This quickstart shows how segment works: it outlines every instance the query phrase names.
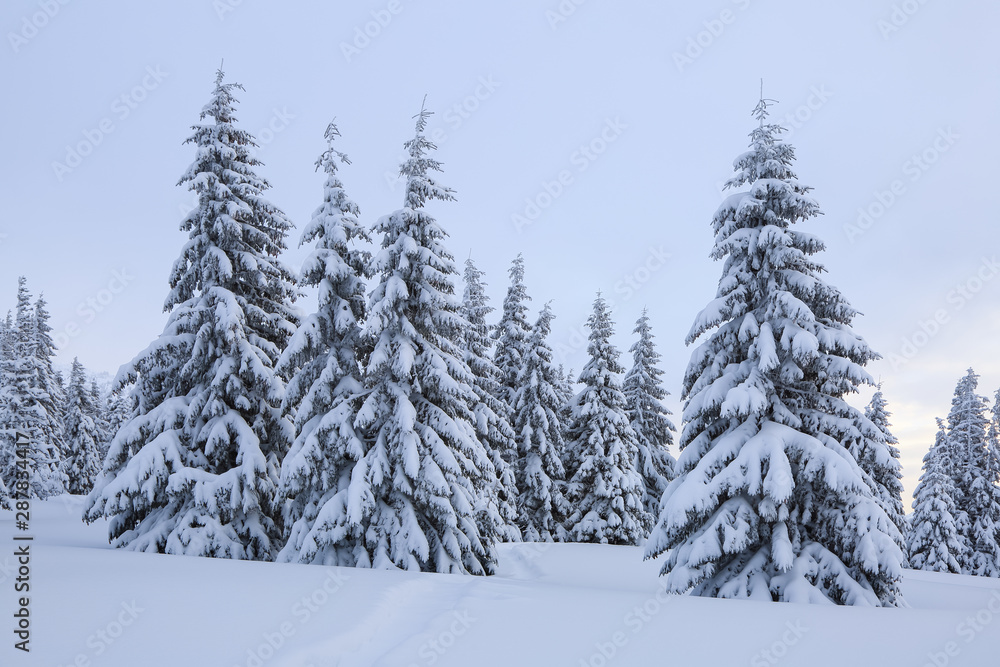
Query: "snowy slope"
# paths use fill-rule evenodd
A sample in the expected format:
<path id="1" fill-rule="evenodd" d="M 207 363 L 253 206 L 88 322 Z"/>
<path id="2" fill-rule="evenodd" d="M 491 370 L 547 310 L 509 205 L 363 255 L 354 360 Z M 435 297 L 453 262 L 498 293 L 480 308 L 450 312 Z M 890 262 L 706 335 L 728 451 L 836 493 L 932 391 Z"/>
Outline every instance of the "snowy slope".
<path id="1" fill-rule="evenodd" d="M 499 574 L 488 578 L 229 561 L 131 553 L 106 549 L 105 526 L 80 523 L 81 498 L 64 497 L 34 504 L 30 533 L 34 535 L 31 569 L 33 631 L 30 656 L 12 649 L 11 628 L 4 626 L 1 665 L 172 667 L 352 666 L 585 665 L 809 665 L 815 667 L 854 665 L 995 665 L 1000 654 L 1000 581 L 908 571 L 904 586 L 910 609 L 865 609 L 658 596 L 657 564 L 641 561 L 642 548 L 589 545 L 503 545 Z M 10 627 L 15 605 L 12 513 L 0 511 L 0 611 Z"/>

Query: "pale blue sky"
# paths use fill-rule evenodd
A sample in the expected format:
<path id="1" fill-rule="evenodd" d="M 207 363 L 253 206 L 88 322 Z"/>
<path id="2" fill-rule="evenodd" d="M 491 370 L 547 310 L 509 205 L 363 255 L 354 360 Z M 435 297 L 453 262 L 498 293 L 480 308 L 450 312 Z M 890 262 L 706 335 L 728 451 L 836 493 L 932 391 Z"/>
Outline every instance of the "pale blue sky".
<path id="1" fill-rule="evenodd" d="M 457 190 L 458 202 L 434 207 L 459 262 L 471 252 L 488 279 L 494 306 L 502 301 L 510 259 L 523 251 L 533 308 L 554 299 L 554 344 L 566 366 L 580 370 L 585 350 L 574 342 L 598 288 L 615 301 L 619 345 L 625 352 L 640 309 L 648 305 L 676 414 L 681 378 L 690 353 L 682 342 L 694 316 L 714 295 L 722 265 L 710 261 L 710 221 L 734 158 L 745 149 L 761 77 L 777 118 L 792 117 L 799 178 L 812 187 L 825 215 L 804 225 L 826 241 L 828 277 L 862 313 L 855 327 L 886 359 L 870 368 L 882 380 L 904 453 L 908 505 L 923 453 L 933 439 L 933 417 L 946 415 L 955 382 L 971 364 L 983 375 L 982 394 L 1000 386 L 998 293 L 994 160 L 998 147 L 998 45 L 994 34 L 1000 6 L 968 0 L 950 3 L 874 2 L 805 3 L 788 0 L 717 0 L 710 3 L 585 1 L 557 22 L 558 2 L 455 3 L 405 0 L 340 3 L 186 0 L 166 3 L 6 1 L 0 11 L 2 31 L 4 216 L 0 226 L 0 304 L 12 305 L 18 274 L 49 300 L 65 363 L 77 355 L 89 369 L 113 371 L 161 333 L 167 275 L 184 239 L 177 226 L 192 197 L 175 184 L 194 156 L 183 143 L 211 89 L 214 72 L 224 57 L 228 79 L 244 84 L 238 118 L 261 139 L 262 175 L 274 185 L 269 195 L 301 228 L 320 199 L 321 177 L 312 170 L 326 124 L 335 115 L 353 164 L 341 173 L 367 224 L 400 206 L 400 190 L 391 186 L 420 101 L 427 94 L 445 171 L 440 180 Z M 535 221 L 518 229 L 512 216 L 529 213 L 527 199 L 540 206 Z M 859 207 L 874 212 L 867 229 L 857 226 Z M 67 166 L 67 146 L 90 152 Z M 912 359 L 893 358 L 916 336 Z M 304 253 L 295 249 L 284 259 L 296 269 Z"/>

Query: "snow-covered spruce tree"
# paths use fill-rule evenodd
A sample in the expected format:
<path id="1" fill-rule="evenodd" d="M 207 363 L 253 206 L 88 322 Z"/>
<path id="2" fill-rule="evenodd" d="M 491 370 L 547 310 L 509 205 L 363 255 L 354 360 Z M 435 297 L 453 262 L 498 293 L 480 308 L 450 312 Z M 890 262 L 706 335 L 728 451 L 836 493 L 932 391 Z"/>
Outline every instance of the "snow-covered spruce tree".
<path id="1" fill-rule="evenodd" d="M 196 159 L 181 179 L 198 196 L 198 205 L 180 224 L 190 236 L 171 272 L 164 309 L 170 314 L 162 335 L 119 371 L 115 383 L 119 389 L 134 381 L 137 403 L 131 420 L 121 428 L 113 440 L 101 474 L 87 500 L 84 517 L 88 523 L 107 516 L 112 545 L 132 550 L 239 559 L 270 560 L 277 550 L 282 528 L 274 509 L 280 462 L 292 441 L 292 425 L 282 414 L 283 385 L 273 367 L 298 322 L 293 274 L 277 259 L 292 223 L 262 195 L 270 185 L 255 174 L 254 137 L 236 125 L 234 92 L 240 84 L 226 83 L 220 69 L 211 98 L 187 142 L 196 146 Z"/>
<path id="2" fill-rule="evenodd" d="M 986 440 L 980 456 L 980 462 L 970 485 L 967 506 L 976 515 L 970 526 L 969 542 L 971 549 L 970 565 L 968 573 L 979 576 L 1000 577 L 1000 389 L 995 393 L 995 401 L 991 410 Z"/>
<path id="3" fill-rule="evenodd" d="M 955 489 L 950 473 L 953 464 L 944 426 L 939 418 L 936 441 L 923 460 L 923 472 L 914 493 L 913 510 L 907 535 L 907 548 L 910 567 L 914 569 L 958 574 L 962 572 L 960 562 L 968 558 L 968 546 L 960 535 L 956 519 Z"/>
<path id="4" fill-rule="evenodd" d="M 660 500 L 667 485 L 675 476 L 675 462 L 667 447 L 673 444 L 672 432 L 676 429 L 667 416 L 672 413 L 661 402 L 669 394 L 662 386 L 662 371 L 658 366 L 661 356 L 656 349 L 646 309 L 644 308 L 633 332 L 640 337 L 630 348 L 633 358 L 633 365 L 624 378 L 623 391 L 626 398 L 626 411 L 636 435 L 637 457 L 635 468 L 642 476 L 644 483 L 644 509 L 655 520 L 659 513 Z"/>
<path id="5" fill-rule="evenodd" d="M 4 320 L 0 321 L 0 509 L 11 509 L 9 491 L 5 483 L 16 478 L 16 457 L 14 443 L 14 438 L 10 436 L 8 429 L 13 420 L 6 402 L 8 398 L 8 387 L 14 383 L 14 367 L 13 358 L 14 352 L 15 330 L 12 312 L 8 311 Z"/>
<path id="6" fill-rule="evenodd" d="M 572 401 L 572 418 L 566 429 L 564 465 L 567 481 L 566 496 L 572 511 L 564 523 L 570 541 L 625 545 L 636 545 L 645 537 L 655 518 L 644 509 L 645 490 L 642 477 L 635 467 L 638 458 L 637 437 L 626 412 L 626 399 L 622 389 L 623 368 L 619 361 L 619 352 L 610 340 L 614 332 L 609 309 L 599 292 L 587 324 L 590 330 L 588 349 L 589 359 L 579 377 L 584 387 Z"/>
<path id="7" fill-rule="evenodd" d="M 19 479 L 15 451 L 16 430 L 21 430 L 28 435 L 31 445 L 29 451 L 28 466 L 29 496 L 43 498 L 64 493 L 67 479 L 61 471 L 61 437 L 56 400 L 52 395 L 51 350 L 47 345 L 50 340 L 40 340 L 40 334 L 47 336 L 48 329 L 45 323 L 40 327 L 37 319 L 38 307 L 31 304 L 31 297 L 25 277 L 20 277 L 18 283 L 16 314 L 6 327 L 0 384 L 0 448 L 3 452 L 0 475 L 8 491 L 14 493 L 14 479 Z M 47 319 L 43 303 L 43 318 Z"/>
<path id="8" fill-rule="evenodd" d="M 577 393 L 575 389 L 577 383 L 579 379 L 575 374 L 573 370 L 565 371 L 563 365 L 561 364 L 556 368 L 557 388 L 560 404 L 560 408 L 558 412 L 561 423 L 564 429 L 569 424 L 572 419 L 573 413 L 573 407 L 572 402 Z"/>
<path id="9" fill-rule="evenodd" d="M 94 421 L 97 435 L 98 455 L 99 469 L 102 464 L 107 451 L 106 445 L 110 439 L 108 435 L 109 427 L 109 416 L 107 412 L 108 400 L 102 393 L 95 379 L 92 378 L 90 388 L 90 404 L 91 408 L 90 415 Z"/>
<path id="10" fill-rule="evenodd" d="M 14 365 L 13 361 L 15 334 L 14 321 L 11 311 L 8 311 L 4 320 L 0 321 L 0 509 L 12 509 L 10 493 L 6 483 L 16 479 L 16 465 L 15 438 L 11 436 L 8 429 L 13 420 L 7 404 L 9 387 L 14 381 Z"/>
<path id="11" fill-rule="evenodd" d="M 767 101 L 762 99 L 752 113 L 759 124 L 751 133 L 750 150 L 737 158 L 727 187 L 748 186 L 748 190 L 727 197 L 711 222 L 716 236 L 712 257 L 726 260 L 716 297 L 697 317 L 686 342 L 707 337 L 693 352 L 683 383 L 684 410 L 677 478 L 669 485 L 662 500 L 660 518 L 647 543 L 647 558 L 669 552 L 662 568 L 668 591 L 715 597 L 886 606 L 897 604 L 903 556 L 893 537 L 895 527 L 874 498 L 856 461 L 841 443 L 859 436 L 854 425 L 860 413 L 843 399 L 863 383 L 874 384 L 863 366 L 877 356 L 849 326 L 856 313 L 837 290 L 821 280 L 822 266 L 810 257 L 824 248 L 820 240 L 791 226 L 821 213 L 793 172 L 794 149 L 779 138 L 785 128 L 768 122 Z"/>
<path id="12" fill-rule="evenodd" d="M 111 443 L 123 425 L 129 422 L 136 414 L 138 402 L 133 390 L 133 385 L 129 385 L 118 387 L 110 392 L 106 400 L 104 411 L 106 426 L 103 440 L 99 443 L 101 453 L 102 467 Z"/>
<path id="13" fill-rule="evenodd" d="M 558 381 L 558 391 L 561 402 L 566 406 L 576 394 L 573 388 L 575 382 L 573 369 L 565 370 L 563 364 L 559 364 L 556 370 L 556 374 Z"/>
<path id="14" fill-rule="evenodd" d="M 496 484 L 494 492 L 483 497 L 484 507 L 477 511 L 477 520 L 481 523 L 498 514 L 503 521 L 497 529 L 499 539 L 509 542 L 520 542 L 520 532 L 517 526 L 517 493 L 513 465 L 517 458 L 515 438 L 510 422 L 510 405 L 501 397 L 504 392 L 499 382 L 500 373 L 490 357 L 489 327 L 485 319 L 493 309 L 489 304 L 482 278 L 483 274 L 469 257 L 465 263 L 463 300 L 460 311 L 467 322 L 461 341 L 464 358 L 473 375 L 473 388 L 476 398 L 472 407 L 478 436 L 488 452 L 496 473 Z"/>
<path id="15" fill-rule="evenodd" d="M 62 425 L 64 420 L 63 407 L 65 399 L 62 377 L 53 369 L 53 361 L 56 351 L 56 347 L 50 333 L 52 329 L 49 323 L 50 315 L 46 308 L 47 304 L 43 295 L 39 295 L 34 305 L 35 351 L 35 379 L 33 384 L 37 389 L 40 403 L 47 416 L 43 429 L 44 436 L 62 458 L 64 446 L 62 435 Z"/>
<path id="16" fill-rule="evenodd" d="M 135 416 L 138 405 L 138 398 L 135 393 L 134 383 L 125 385 L 115 385 L 108 395 L 106 401 L 105 413 L 107 419 L 110 439 L 114 438 L 120 428 Z"/>
<path id="17" fill-rule="evenodd" d="M 524 261 L 522 253 L 517 255 L 509 270 L 510 283 L 505 297 L 499 322 L 495 326 L 493 335 L 496 340 L 496 347 L 494 360 L 500 374 L 499 380 L 506 393 L 505 399 L 512 410 L 518 386 L 517 379 L 523 368 L 527 342 L 532 329 L 527 319 L 528 308 L 525 302 L 530 301 L 524 282 Z"/>
<path id="18" fill-rule="evenodd" d="M 552 350 L 547 342 L 553 316 L 550 306 L 545 304 L 526 341 L 524 364 L 516 380 L 517 389 L 514 400 L 514 427 L 518 451 L 518 459 L 515 470 L 518 493 L 518 519 L 522 537 L 527 542 L 540 542 L 565 541 L 567 536 L 563 524 L 571 512 L 563 491 L 565 472 L 561 460 L 564 446 L 563 429 L 559 416 L 561 401 L 556 370 L 552 362 Z"/>
<path id="19" fill-rule="evenodd" d="M 364 481 L 353 498 L 365 527 L 358 566 L 491 575 L 495 567 L 495 535 L 480 533 L 476 513 L 482 495 L 492 492 L 495 474 L 487 452 L 477 437 L 471 405 L 475 404 L 474 380 L 459 345 L 465 324 L 453 281 L 458 271 L 444 243 L 446 232 L 423 207 L 430 200 L 452 201 L 453 191 L 437 183 L 429 172 L 440 171 L 440 164 L 427 154 L 436 147 L 424 135 L 429 112 L 422 109 L 417 117 L 415 137 L 404 144 L 409 156 L 399 170 L 406 181 L 403 208 L 379 219 L 374 230 L 382 235 L 381 249 L 371 263 L 379 281 L 369 298 L 369 314 L 365 330 L 373 345 L 364 376 L 367 394 L 356 421 L 370 446 L 353 475 Z"/>
<path id="20" fill-rule="evenodd" d="M 905 555 L 905 527 L 901 477 L 900 453 L 897 447 L 898 441 L 890 432 L 889 413 L 879 384 L 863 414 L 859 414 L 855 426 L 859 436 L 848 443 L 849 450 L 865 474 L 873 495 L 897 529 L 893 536 Z"/>
<path id="21" fill-rule="evenodd" d="M 951 451 L 951 466 L 957 509 L 956 520 L 962 540 L 970 547 L 966 559 L 959 559 L 964 574 L 975 574 L 993 558 L 994 550 L 989 536 L 992 532 L 991 506 L 993 494 L 987 483 L 987 433 L 989 421 L 986 415 L 988 404 L 986 397 L 976 394 L 979 376 L 970 367 L 957 384 L 952 401 L 952 406 L 947 419 L 947 441 Z M 977 540 L 977 534 L 983 536 L 986 540 Z M 978 551 L 977 544 L 983 547 L 984 552 Z"/>
<path id="22" fill-rule="evenodd" d="M 102 462 L 100 448 L 101 433 L 98 425 L 94 418 L 93 396 L 86 384 L 86 376 L 84 368 L 77 358 L 74 358 L 66 394 L 64 425 L 64 446 L 63 471 L 68 478 L 67 491 L 72 494 L 88 494 L 101 469 Z"/>
<path id="23" fill-rule="evenodd" d="M 366 229 L 358 222 L 359 208 L 347 195 L 338 173 L 338 163 L 351 164 L 348 158 L 333 146 L 340 133 L 333 122 L 326 129 L 327 150 L 317 159 L 316 168 L 325 174 L 323 199 L 303 233 L 300 245 L 315 243 L 315 248 L 303 265 L 300 284 L 318 287 L 318 310 L 304 319 L 278 362 L 279 371 L 294 372 L 286 390 L 285 409 L 295 414 L 296 438 L 282 464 L 280 497 L 283 501 L 286 542 L 277 559 L 281 561 L 353 566 L 357 560 L 356 548 L 361 538 L 359 517 L 349 517 L 350 492 L 354 467 L 367 450 L 354 425 L 363 390 L 359 363 L 362 355 L 361 325 L 365 316 L 365 276 L 371 254 L 364 248 L 371 240 Z"/>

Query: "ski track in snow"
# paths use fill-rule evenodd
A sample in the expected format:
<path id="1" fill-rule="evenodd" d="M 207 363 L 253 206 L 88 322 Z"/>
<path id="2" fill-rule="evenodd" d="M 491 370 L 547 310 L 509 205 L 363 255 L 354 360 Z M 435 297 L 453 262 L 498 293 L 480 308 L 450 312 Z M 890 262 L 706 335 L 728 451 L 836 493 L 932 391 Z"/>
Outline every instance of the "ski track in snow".
<path id="1" fill-rule="evenodd" d="M 340 656 L 334 664 L 340 667 L 349 667 L 355 665 L 374 665 L 379 654 L 384 655 L 386 651 L 375 641 L 377 637 L 399 620 L 407 618 L 420 597 L 427 598 L 435 587 L 427 580 L 413 579 L 391 587 L 375 602 L 359 622 L 327 640 L 300 650 L 287 656 L 280 664 L 290 667 L 309 664 L 330 656 Z"/>
<path id="2" fill-rule="evenodd" d="M 279 664 L 283 667 L 301 667 L 305 665 L 328 665 L 330 656 L 338 656 L 332 664 L 338 667 L 368 667 L 374 665 L 397 665 L 406 666 L 418 664 L 418 650 L 429 640 L 447 631 L 466 606 L 462 601 L 476 597 L 496 597 L 491 595 L 476 595 L 475 590 L 485 583 L 480 577 L 465 581 L 443 583 L 426 577 L 406 581 L 391 587 L 374 603 L 360 621 L 331 638 L 289 654 Z M 391 643 L 386 642 L 386 637 L 400 637 L 398 641 Z M 441 595 L 443 588 L 448 590 L 447 595 Z"/>

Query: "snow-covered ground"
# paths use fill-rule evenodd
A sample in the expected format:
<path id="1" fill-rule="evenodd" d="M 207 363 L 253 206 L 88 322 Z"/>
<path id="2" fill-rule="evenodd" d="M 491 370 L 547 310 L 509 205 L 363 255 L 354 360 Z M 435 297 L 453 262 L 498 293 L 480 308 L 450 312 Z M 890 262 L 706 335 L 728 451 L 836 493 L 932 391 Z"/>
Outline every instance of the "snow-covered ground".
<path id="1" fill-rule="evenodd" d="M 588 545 L 506 545 L 501 548 L 499 574 L 488 578 L 218 560 L 132 553 L 107 549 L 105 524 L 81 524 L 82 499 L 67 496 L 33 504 L 30 528 L 31 542 L 31 653 L 13 649 L 16 602 L 13 513 L 0 511 L 0 600 L 4 622 L 0 665 L 174 667 L 487 666 L 720 665 L 840 667 L 847 665 L 909 666 L 1000 665 L 1000 581 L 908 571 L 903 589 L 911 609 L 867 609 L 673 597 L 658 593 L 657 564 L 643 561 L 641 548 Z"/>

